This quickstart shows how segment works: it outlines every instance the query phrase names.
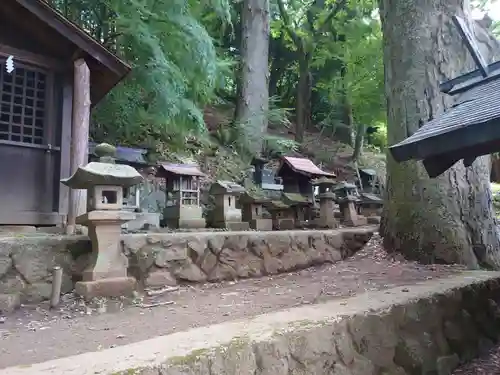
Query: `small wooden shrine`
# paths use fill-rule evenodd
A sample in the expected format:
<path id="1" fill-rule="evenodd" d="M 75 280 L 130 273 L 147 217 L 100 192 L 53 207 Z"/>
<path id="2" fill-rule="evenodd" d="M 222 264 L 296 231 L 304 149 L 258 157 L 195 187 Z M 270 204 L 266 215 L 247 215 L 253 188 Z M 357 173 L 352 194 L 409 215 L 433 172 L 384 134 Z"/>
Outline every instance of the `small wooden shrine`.
<path id="1" fill-rule="evenodd" d="M 256 192 L 248 192 L 248 191 L 241 195 L 239 200 L 242 212 L 242 220 L 249 223 L 251 229 L 265 231 L 269 231 L 273 229 L 273 223 L 271 218 L 264 218 L 264 204 L 268 203 L 271 201 L 263 195 Z"/>
<path id="2" fill-rule="evenodd" d="M 159 165 L 156 177 L 165 178 L 165 185 L 166 203 L 164 211 L 164 220 L 168 228 L 205 228 L 206 224 L 200 203 L 200 188 L 199 179 L 205 176 L 196 164 L 177 164 L 163 163 Z"/>
<path id="3" fill-rule="evenodd" d="M 314 198 L 314 187 L 311 180 L 323 177 L 330 178 L 335 178 L 336 174 L 323 171 L 310 160 L 306 158 L 288 157 L 283 157 L 277 173 L 277 176 L 282 178 L 284 189 L 284 203 L 288 205 L 293 205 L 296 209 L 296 215 L 298 221 L 310 220 L 314 219 L 313 209 L 316 205 Z"/>
<path id="4" fill-rule="evenodd" d="M 334 228 L 338 227 L 338 223 L 334 216 L 335 204 L 335 195 L 333 191 L 333 188 L 335 184 L 335 180 L 323 177 L 312 181 L 314 186 L 318 186 L 319 190 L 318 196 L 320 204 L 319 216 L 316 220 L 316 227 L 323 228 Z"/>
<path id="5" fill-rule="evenodd" d="M 238 206 L 238 198 L 245 192 L 245 188 L 240 185 L 230 181 L 225 181 L 219 180 L 212 184 L 209 193 L 213 199 L 214 205 L 209 215 L 210 219 L 209 222 L 212 227 L 219 228 L 225 228 L 231 230 L 249 230 L 249 222 L 242 222 L 242 210 Z"/>
<path id="6" fill-rule="evenodd" d="M 0 225 L 32 225 L 37 226 L 68 225 L 70 234 L 75 230 L 75 218 L 86 211 L 85 192 L 69 189 L 58 181 L 75 173 L 79 167 L 87 163 L 90 117 L 91 110 L 127 75 L 131 68 L 100 43 L 54 9 L 44 0 L 0 0 L 0 173 L 5 177 L 0 184 Z"/>
<path id="7" fill-rule="evenodd" d="M 144 179 L 132 166 L 114 164 L 115 147 L 107 144 L 100 144 L 96 149 L 96 153 L 99 157 L 99 162 L 91 162 L 77 170 L 71 177 L 60 181 L 71 189 L 80 189 L 87 190 L 87 212 L 77 217 L 76 222 L 88 227 L 89 234 L 92 244 L 92 258 L 82 275 L 82 281 L 77 283 L 75 287 L 76 293 L 88 299 L 96 297 L 117 297 L 123 295 L 130 295 L 135 287 L 135 279 L 128 277 L 127 271 L 128 261 L 122 251 L 120 239 L 122 224 L 135 218 L 135 214 L 123 209 L 123 189 L 140 183 Z"/>
<path id="8" fill-rule="evenodd" d="M 341 212 L 341 216 L 342 224 L 349 226 L 361 226 L 367 224 L 366 218 L 358 214 L 358 205 L 360 202 L 359 194 L 358 194 L 356 185 L 349 183 L 345 182 L 341 182 L 334 187 L 333 191 L 335 194 L 337 203 L 339 206 Z"/>

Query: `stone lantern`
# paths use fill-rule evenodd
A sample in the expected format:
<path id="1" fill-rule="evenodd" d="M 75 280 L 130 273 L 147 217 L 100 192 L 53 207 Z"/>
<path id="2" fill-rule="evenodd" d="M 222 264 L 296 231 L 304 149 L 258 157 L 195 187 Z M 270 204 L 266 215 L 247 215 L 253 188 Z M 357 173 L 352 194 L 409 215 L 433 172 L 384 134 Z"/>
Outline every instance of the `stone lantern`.
<path id="1" fill-rule="evenodd" d="M 333 192 L 333 187 L 336 183 L 333 179 L 329 179 L 324 177 L 312 181 L 313 185 L 318 186 L 319 190 L 320 212 L 318 220 L 317 218 L 318 227 L 323 228 L 336 228 L 338 224 L 334 216 L 335 204 L 335 195 Z"/>
<path id="2" fill-rule="evenodd" d="M 362 226 L 367 224 L 367 220 L 364 216 L 358 215 L 357 210 L 357 206 L 360 201 L 357 191 L 357 187 L 353 184 L 342 182 L 334 187 L 334 191 L 340 210 L 342 217 L 343 224 L 350 226 Z"/>
<path id="3" fill-rule="evenodd" d="M 89 264 L 82 274 L 82 280 L 75 285 L 76 293 L 86 298 L 101 297 L 99 296 L 113 297 L 130 294 L 135 288 L 136 280 L 127 276 L 127 258 L 122 252 L 120 241 L 122 223 L 135 219 L 135 214 L 124 209 L 123 204 L 124 189 L 134 186 L 143 181 L 143 177 L 131 166 L 114 163 L 115 147 L 108 144 L 101 144 L 96 147 L 94 152 L 99 158 L 99 162 L 92 162 L 78 169 L 71 177 L 60 181 L 71 189 L 87 189 L 87 212 L 76 219 L 77 223 L 88 227 L 88 231 L 92 246 L 92 256 Z"/>

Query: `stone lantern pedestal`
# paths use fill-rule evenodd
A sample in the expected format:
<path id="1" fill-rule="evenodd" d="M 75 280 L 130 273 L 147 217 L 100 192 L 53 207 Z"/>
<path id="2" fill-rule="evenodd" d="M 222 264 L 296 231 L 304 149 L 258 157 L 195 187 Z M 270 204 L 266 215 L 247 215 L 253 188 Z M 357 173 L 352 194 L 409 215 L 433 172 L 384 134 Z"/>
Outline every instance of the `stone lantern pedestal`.
<path id="1" fill-rule="evenodd" d="M 140 183 L 144 178 L 131 166 L 114 164 L 110 154 L 114 153 L 114 147 L 107 145 L 98 145 L 94 152 L 101 155 L 100 162 L 92 162 L 79 168 L 70 178 L 60 181 L 72 189 L 86 189 L 88 197 L 87 202 L 87 213 L 77 217 L 77 223 L 88 227 L 89 236 L 92 244 L 92 253 L 89 264 L 82 274 L 82 281 L 76 283 L 75 292 L 87 299 L 98 297 L 116 297 L 126 295 L 131 295 L 136 286 L 136 279 L 127 275 L 128 261 L 122 251 L 120 237 L 122 224 L 136 218 L 134 213 L 123 209 L 123 189 Z"/>
<path id="2" fill-rule="evenodd" d="M 332 190 L 335 183 L 334 179 L 323 178 L 311 181 L 314 185 L 319 187 L 319 197 L 320 209 L 319 216 L 316 220 L 317 227 L 322 228 L 327 228 L 332 229 L 338 227 L 338 223 L 334 215 L 335 207 L 335 195 Z"/>

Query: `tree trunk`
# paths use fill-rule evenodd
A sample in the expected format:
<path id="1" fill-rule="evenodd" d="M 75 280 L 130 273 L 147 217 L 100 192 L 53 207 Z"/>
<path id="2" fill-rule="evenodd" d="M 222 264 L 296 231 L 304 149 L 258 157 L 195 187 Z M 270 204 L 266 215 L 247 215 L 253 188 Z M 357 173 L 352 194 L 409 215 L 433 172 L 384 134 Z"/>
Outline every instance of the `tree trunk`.
<path id="1" fill-rule="evenodd" d="M 303 142 L 305 129 L 310 129 L 311 117 L 311 97 L 312 87 L 310 67 L 310 59 L 307 55 L 299 59 L 299 80 L 297 89 L 296 118 L 295 140 L 299 143 Z"/>
<path id="2" fill-rule="evenodd" d="M 254 154 L 260 154 L 262 149 L 263 137 L 267 130 L 267 115 L 269 103 L 269 66 L 268 62 L 269 46 L 269 0 L 245 0 L 242 5 L 241 14 L 242 31 L 241 40 L 241 76 L 237 106 L 238 110 L 236 121 L 244 127 L 249 149 Z"/>
<path id="3" fill-rule="evenodd" d="M 353 128 L 354 124 L 353 117 L 352 105 L 349 99 L 347 88 L 346 89 L 347 82 L 345 77 L 347 72 L 346 69 L 347 69 L 344 63 L 342 63 L 341 71 L 342 87 L 342 126 L 338 126 L 335 138 L 341 142 L 353 146 Z"/>
<path id="4" fill-rule="evenodd" d="M 429 179 L 420 161 L 397 164 L 388 154 L 387 171 L 387 193 L 380 231 L 386 248 L 390 251 L 400 251 L 409 258 L 424 262 L 461 263 L 471 268 L 486 267 L 500 269 L 499 238 L 492 206 L 492 196 L 489 184 L 490 163 L 488 157 L 478 158 L 469 169 L 458 163 L 443 175 L 435 179 Z M 391 145 L 408 137 L 427 121 L 441 114 L 452 103 L 452 99 L 440 93 L 438 86 L 440 81 L 453 78 L 475 68 L 451 20 L 453 14 L 471 19 L 464 0 L 380 0 L 380 9 L 384 38 L 385 84 L 388 103 L 388 141 Z M 495 47 L 491 38 L 480 38 L 481 47 L 490 51 Z"/>
<path id="5" fill-rule="evenodd" d="M 353 161 L 355 162 L 359 161 L 359 157 L 361 156 L 363 148 L 364 138 L 366 128 L 364 124 L 359 123 L 357 126 L 356 134 L 355 138 L 354 147 L 352 158 Z"/>

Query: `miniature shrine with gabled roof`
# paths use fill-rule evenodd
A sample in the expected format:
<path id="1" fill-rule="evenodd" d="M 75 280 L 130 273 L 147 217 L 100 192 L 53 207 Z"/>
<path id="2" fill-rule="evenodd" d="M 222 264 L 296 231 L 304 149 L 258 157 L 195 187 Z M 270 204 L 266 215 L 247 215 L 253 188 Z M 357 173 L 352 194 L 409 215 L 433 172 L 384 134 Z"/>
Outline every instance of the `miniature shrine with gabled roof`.
<path id="1" fill-rule="evenodd" d="M 199 179 L 206 176 L 199 168 L 197 164 L 182 164 L 160 163 L 157 173 L 157 177 L 165 179 L 165 190 L 166 198 L 163 218 L 166 225 L 171 228 L 204 228 L 206 224 L 200 203 L 200 188 Z"/>
<path id="2" fill-rule="evenodd" d="M 333 173 L 323 171 L 310 160 L 306 158 L 290 157 L 286 156 L 282 157 L 280 166 L 277 172 L 277 176 L 281 178 L 283 182 L 283 203 L 290 207 L 294 207 L 296 218 L 299 222 L 312 220 L 316 217 L 312 210 L 316 207 L 314 192 L 315 191 L 312 180 L 323 177 L 330 178 L 334 178 L 337 176 Z"/>

